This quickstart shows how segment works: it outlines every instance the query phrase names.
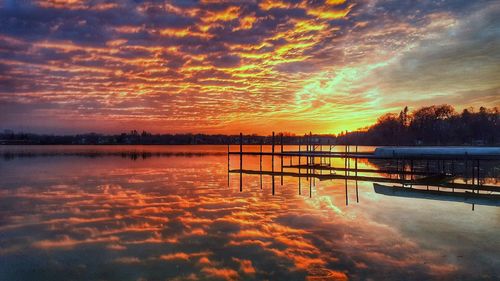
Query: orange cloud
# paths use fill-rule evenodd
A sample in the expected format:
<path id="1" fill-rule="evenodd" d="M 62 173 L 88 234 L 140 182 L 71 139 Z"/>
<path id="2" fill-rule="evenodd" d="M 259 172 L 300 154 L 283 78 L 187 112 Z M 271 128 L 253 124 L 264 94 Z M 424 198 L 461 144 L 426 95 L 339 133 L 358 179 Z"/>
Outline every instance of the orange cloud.
<path id="1" fill-rule="evenodd" d="M 221 11 L 212 11 L 206 12 L 208 13 L 201 18 L 205 22 L 227 21 L 230 21 L 235 19 L 238 18 L 240 8 L 236 6 L 231 6 Z"/>
<path id="2" fill-rule="evenodd" d="M 289 3 L 283 1 L 277 0 L 263 0 L 263 1 L 259 3 L 259 7 L 263 10 L 266 11 L 275 8 L 279 8 L 283 9 L 290 8 L 292 5 Z"/>
<path id="3" fill-rule="evenodd" d="M 233 258 L 233 260 L 239 263 L 240 263 L 240 271 L 241 271 L 246 274 L 249 275 L 255 274 L 256 271 L 252 264 L 252 261 L 250 260 L 241 259 Z"/>
<path id="4" fill-rule="evenodd" d="M 256 15 L 249 15 L 239 19 L 240 23 L 241 24 L 237 27 L 233 29 L 234 31 L 241 30 L 251 29 L 252 28 L 254 23 L 257 19 L 255 16 Z"/>
<path id="5" fill-rule="evenodd" d="M 234 280 L 238 278 L 238 273 L 234 270 L 226 268 L 208 268 L 206 267 L 202 269 L 202 272 L 212 277 L 219 278 L 226 280 Z"/>
<path id="6" fill-rule="evenodd" d="M 119 241 L 119 237 L 113 237 L 91 238 L 80 240 L 76 240 L 71 238 L 64 234 L 60 239 L 56 240 L 43 240 L 37 241 L 33 243 L 33 247 L 44 249 L 61 248 L 72 248 L 84 244 L 89 244 L 110 242 L 114 242 Z"/>
<path id="7" fill-rule="evenodd" d="M 338 9 L 325 6 L 326 7 L 319 7 L 311 8 L 307 9 L 307 13 L 322 19 L 332 20 L 346 17 L 349 13 L 354 5 L 349 5 L 347 8 L 343 9 Z"/>
<path id="8" fill-rule="evenodd" d="M 172 254 L 162 255 L 161 254 L 160 259 L 167 260 L 173 260 L 178 259 L 185 260 L 189 260 L 190 256 L 189 254 L 183 253 L 176 253 Z"/>

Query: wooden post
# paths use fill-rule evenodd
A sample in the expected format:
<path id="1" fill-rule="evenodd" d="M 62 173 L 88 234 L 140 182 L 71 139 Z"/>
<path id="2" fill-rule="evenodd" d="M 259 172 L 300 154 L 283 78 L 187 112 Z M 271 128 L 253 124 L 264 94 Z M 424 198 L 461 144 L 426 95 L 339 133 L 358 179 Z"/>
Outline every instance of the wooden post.
<path id="1" fill-rule="evenodd" d="M 227 147 L 227 168 L 228 176 L 227 180 L 228 186 L 229 188 L 230 182 L 230 144 L 228 144 Z"/>
<path id="2" fill-rule="evenodd" d="M 356 158 L 356 165 L 355 163 L 356 166 L 356 170 L 357 168 L 357 162 L 358 156 L 357 158 L 358 151 L 358 147 L 356 144 L 355 150 L 356 156 L 355 160 Z"/>
<path id="3" fill-rule="evenodd" d="M 348 161 L 347 159 L 348 147 L 346 144 L 345 149 L 345 157 L 344 161 L 345 177 L 345 193 L 346 207 L 348 204 L 348 190 L 347 186 L 348 180 L 347 181 L 348 173 L 348 169 L 347 165 Z"/>
<path id="4" fill-rule="evenodd" d="M 310 132 L 309 137 L 309 151 L 311 155 L 310 158 L 310 162 L 309 160 L 310 165 L 314 165 L 314 157 L 312 156 L 313 150 L 314 152 L 312 141 L 312 132 Z"/>
<path id="5" fill-rule="evenodd" d="M 344 165 L 345 171 L 345 177 L 347 177 L 347 159 L 348 147 L 349 146 L 345 145 Z"/>
<path id="6" fill-rule="evenodd" d="M 298 153 L 298 158 L 299 172 L 300 174 L 301 168 L 301 142 L 299 142 Z"/>
<path id="7" fill-rule="evenodd" d="M 260 147 L 260 155 L 259 153 L 260 159 L 259 158 L 260 162 L 259 160 L 260 163 L 260 171 L 262 171 L 262 166 L 263 150 L 263 146 L 261 142 Z"/>
<path id="8" fill-rule="evenodd" d="M 263 178 L 262 171 L 262 160 L 263 154 L 262 156 L 263 150 L 262 152 L 263 148 L 262 142 L 261 141 L 260 148 L 260 189 L 262 189 L 262 176 Z"/>
<path id="9" fill-rule="evenodd" d="M 322 141 L 320 138 L 320 143 L 319 145 L 320 149 L 319 153 L 320 151 L 320 167 L 323 163 L 323 161 L 322 152 L 323 152 L 322 149 L 323 144 L 322 146 Z"/>
<path id="10" fill-rule="evenodd" d="M 301 195 L 301 177 L 300 179 L 301 173 L 301 142 L 303 141 L 299 140 L 298 153 L 298 165 L 299 181 L 299 195 Z"/>
<path id="11" fill-rule="evenodd" d="M 350 147 L 348 144 L 346 148 L 347 150 L 346 156 L 347 166 L 347 176 L 351 175 L 350 174 L 350 160 L 349 156 L 350 152 Z"/>
<path id="12" fill-rule="evenodd" d="M 311 199 L 312 197 L 312 180 L 313 179 L 309 180 L 309 195 Z"/>
<path id="13" fill-rule="evenodd" d="M 272 170 L 272 195 L 275 195 L 275 182 L 274 167 Z"/>
<path id="14" fill-rule="evenodd" d="M 323 151 L 322 146 L 323 148 L 322 139 L 320 139 L 319 146 L 320 149 L 319 150 L 320 167 L 320 175 L 324 174 L 323 173 L 323 169 L 321 167 L 323 166 L 324 158 L 322 153 Z"/>
<path id="15" fill-rule="evenodd" d="M 282 161 L 281 163 L 281 167 L 280 180 L 280 184 L 282 187 L 283 183 L 283 160 L 280 161 Z M 283 159 L 282 157 L 281 159 Z"/>
<path id="16" fill-rule="evenodd" d="M 299 168 L 298 184 L 299 191 L 299 195 L 301 195 L 301 172 Z"/>
<path id="17" fill-rule="evenodd" d="M 310 140 L 308 135 L 306 133 L 306 168 L 307 166 L 306 171 L 307 176 L 306 177 L 307 181 L 309 181 L 309 177 L 310 173 L 309 171 L 310 165 L 309 167 L 310 159 L 309 155 L 310 145 Z"/>
<path id="18" fill-rule="evenodd" d="M 309 157 L 310 147 L 310 139 L 309 135 L 306 134 L 306 162 L 309 167 L 309 161 L 310 161 Z"/>
<path id="19" fill-rule="evenodd" d="M 346 206 L 348 206 L 348 188 L 347 183 L 348 185 L 347 175 L 345 178 L 345 194 Z"/>
<path id="20" fill-rule="evenodd" d="M 359 203 L 359 199 L 358 186 L 358 159 L 357 155 L 356 156 L 355 161 L 355 171 L 356 183 L 355 181 L 356 187 L 356 202 Z M 356 144 L 356 154 L 359 152 L 358 151 L 358 147 Z"/>
<path id="21" fill-rule="evenodd" d="M 275 141 L 275 134 L 273 130 L 272 135 L 272 195 L 275 195 L 275 191 L 274 168 L 274 163 Z"/>
<path id="22" fill-rule="evenodd" d="M 281 152 L 281 153 L 285 152 L 283 150 L 283 133 L 280 133 L 280 138 Z"/>
<path id="23" fill-rule="evenodd" d="M 310 132 L 311 139 L 311 143 L 312 161 L 312 176 L 313 174 L 312 181 L 313 187 L 315 187 L 316 177 L 314 176 L 315 174 L 315 150 L 316 152 L 315 147 L 312 137 L 312 132 Z"/>
<path id="24" fill-rule="evenodd" d="M 274 148 L 275 142 L 275 134 L 276 133 L 272 132 L 272 156 L 271 154 L 272 158 L 272 168 L 274 171 L 274 155 L 275 149 L 274 151 L 275 146 Z"/>
<path id="25" fill-rule="evenodd" d="M 281 163 L 281 167 L 280 184 L 282 187 L 283 183 L 283 162 L 284 158 L 283 153 L 283 133 L 280 134 L 280 135 L 281 157 L 280 157 Z"/>
<path id="26" fill-rule="evenodd" d="M 331 144 L 331 140 L 332 139 L 328 138 L 329 154 L 328 160 L 328 164 L 331 168 L 331 151 L 332 149 Z M 332 172 L 330 169 L 330 173 Z"/>
<path id="27" fill-rule="evenodd" d="M 240 192 L 242 192 L 242 179 L 243 161 L 243 136 L 241 132 L 240 135 Z"/>
<path id="28" fill-rule="evenodd" d="M 243 136 L 241 132 L 240 135 L 240 160 L 242 160 L 241 156 L 242 158 L 243 148 Z"/>
<path id="29" fill-rule="evenodd" d="M 313 149 L 312 148 L 312 133 L 310 132 L 308 139 L 308 152 L 309 154 L 312 153 Z M 308 160 L 308 175 L 310 175 L 312 174 L 312 170 L 311 165 L 313 164 L 312 161 L 313 160 L 312 156 L 307 156 Z M 313 179 L 312 176 L 309 176 L 309 193 L 311 199 L 312 197 L 312 183 Z"/>

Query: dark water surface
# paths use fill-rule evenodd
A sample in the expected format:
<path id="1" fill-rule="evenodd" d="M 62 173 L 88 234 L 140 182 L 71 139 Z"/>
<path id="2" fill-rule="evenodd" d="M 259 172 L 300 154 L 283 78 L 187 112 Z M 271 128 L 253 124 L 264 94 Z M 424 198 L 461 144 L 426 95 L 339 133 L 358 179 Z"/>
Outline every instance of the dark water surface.
<path id="1" fill-rule="evenodd" d="M 262 176 L 262 190 L 259 175 L 243 175 L 243 192 L 239 191 L 239 174 L 231 174 L 228 182 L 226 146 L 112 147 L 39 147 L 36 154 L 32 148 L 3 146 L 2 151 L 26 152 L 33 157 L 7 157 L 0 160 L 0 280 L 410 280 L 498 280 L 500 273 L 500 206 L 476 206 L 472 212 L 470 204 L 389 196 L 375 193 L 371 182 L 359 182 L 357 197 L 354 182 L 348 182 L 347 205 L 344 180 L 316 181 L 311 191 L 307 179 L 302 179 L 300 191 L 297 178 L 284 177 L 282 186 L 279 177 L 275 177 L 276 195 L 271 194 L 271 176 Z M 250 168 L 258 167 L 258 157 L 245 156 L 244 163 Z M 100 157 L 86 152 L 95 150 L 112 151 Z M 158 158 L 141 152 L 163 152 Z M 233 157 L 231 168 L 238 168 L 237 157 Z M 139 156 L 129 157 L 129 151 L 139 152 Z M 269 169 L 270 161 L 266 157 L 263 165 Z M 36 158 L 37 153 L 46 151 L 45 156 Z M 62 153 L 50 156 L 54 149 Z M 366 162 L 359 165 L 368 167 L 372 164 Z"/>

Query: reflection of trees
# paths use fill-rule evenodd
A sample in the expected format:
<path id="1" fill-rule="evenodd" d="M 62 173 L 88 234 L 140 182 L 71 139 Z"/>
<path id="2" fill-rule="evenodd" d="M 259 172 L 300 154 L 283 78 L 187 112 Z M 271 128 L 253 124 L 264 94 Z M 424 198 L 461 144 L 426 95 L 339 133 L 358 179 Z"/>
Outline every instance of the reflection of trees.
<path id="1" fill-rule="evenodd" d="M 193 157 L 218 156 L 225 155 L 225 153 L 219 152 L 134 152 L 126 151 L 108 152 L 104 151 L 86 152 L 59 152 L 56 151 L 52 152 L 10 152 L 2 153 L 1 156 L 4 160 L 9 160 L 17 158 L 49 157 L 60 156 L 76 156 L 90 158 L 97 158 L 113 156 L 118 156 L 122 158 L 128 158 L 132 160 L 145 159 L 153 157 Z"/>

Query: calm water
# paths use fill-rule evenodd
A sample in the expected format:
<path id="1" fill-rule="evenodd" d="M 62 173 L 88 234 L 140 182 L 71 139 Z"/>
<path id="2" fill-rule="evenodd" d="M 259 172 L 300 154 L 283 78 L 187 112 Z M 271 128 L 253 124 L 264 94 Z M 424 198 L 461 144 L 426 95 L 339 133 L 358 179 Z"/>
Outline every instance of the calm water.
<path id="1" fill-rule="evenodd" d="M 300 190 L 298 179 L 284 177 L 282 186 L 279 177 L 275 177 L 276 195 L 271 194 L 271 176 L 263 176 L 255 175 L 243 175 L 243 192 L 239 191 L 239 174 L 231 174 L 228 183 L 226 146 L 129 147 L 125 146 L 103 147 L 4 147 L 0 150 L 29 155 L 34 157 L 3 157 L 0 162 L 0 280 L 317 280 L 497 280 L 500 275 L 500 206 L 476 206 L 474 211 L 466 203 L 392 197 L 374 193 L 372 182 L 359 182 L 357 195 L 354 182 L 348 182 L 347 200 L 344 180 L 316 181 L 310 191 L 307 179 L 301 179 Z M 244 158 L 245 168 L 258 168 L 258 157 L 249 156 Z M 163 152 L 162 156 L 151 156 L 142 152 Z M 231 168 L 238 168 L 237 157 L 233 157 Z M 264 168 L 270 168 L 270 161 L 264 158 Z M 361 166 L 368 167 L 373 164 L 364 161 Z M 134 151 L 140 156 L 127 156 Z"/>

